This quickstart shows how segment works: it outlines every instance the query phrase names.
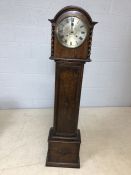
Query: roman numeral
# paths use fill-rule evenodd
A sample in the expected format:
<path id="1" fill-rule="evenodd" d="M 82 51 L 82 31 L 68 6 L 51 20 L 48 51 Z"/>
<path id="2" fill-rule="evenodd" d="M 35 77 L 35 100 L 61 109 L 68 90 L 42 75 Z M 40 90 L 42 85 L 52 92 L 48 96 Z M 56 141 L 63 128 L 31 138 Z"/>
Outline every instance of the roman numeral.
<path id="1" fill-rule="evenodd" d="M 66 23 L 69 23 L 69 21 L 70 20 L 66 19 Z"/>
<path id="2" fill-rule="evenodd" d="M 78 38 L 81 40 L 83 40 L 83 38 L 81 37 Z"/>
<path id="3" fill-rule="evenodd" d="M 80 28 L 84 27 L 85 26 L 81 25 Z"/>
<path id="4" fill-rule="evenodd" d="M 82 30 L 81 34 L 85 34 L 84 30 L 83 32 Z"/>
<path id="5" fill-rule="evenodd" d="M 72 42 L 70 42 L 70 45 L 72 45 Z"/>
<path id="6" fill-rule="evenodd" d="M 71 18 L 71 21 L 74 22 L 74 18 Z"/>

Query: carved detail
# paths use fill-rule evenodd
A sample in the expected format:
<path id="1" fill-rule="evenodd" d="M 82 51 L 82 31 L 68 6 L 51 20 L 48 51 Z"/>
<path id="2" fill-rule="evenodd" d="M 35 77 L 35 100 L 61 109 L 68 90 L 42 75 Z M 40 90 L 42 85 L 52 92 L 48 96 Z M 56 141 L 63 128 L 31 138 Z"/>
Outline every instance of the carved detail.
<path id="1" fill-rule="evenodd" d="M 54 37 L 55 25 L 56 24 L 52 23 L 52 27 L 51 38 L 51 56 L 54 56 Z"/>
<path id="2" fill-rule="evenodd" d="M 88 56 L 87 56 L 90 60 L 91 51 L 92 41 L 93 27 L 91 27 L 90 30 L 88 44 Z"/>

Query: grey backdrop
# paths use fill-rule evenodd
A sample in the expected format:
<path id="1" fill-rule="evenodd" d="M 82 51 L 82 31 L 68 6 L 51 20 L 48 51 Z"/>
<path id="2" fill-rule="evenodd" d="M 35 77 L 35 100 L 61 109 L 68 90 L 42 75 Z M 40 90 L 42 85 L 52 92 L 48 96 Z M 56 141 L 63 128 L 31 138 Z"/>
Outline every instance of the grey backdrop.
<path id="1" fill-rule="evenodd" d="M 29 108 L 52 107 L 54 99 L 54 73 L 55 71 L 54 62 L 49 60 L 50 52 L 50 43 L 51 27 L 48 18 L 53 18 L 56 13 L 63 7 L 69 5 L 76 5 L 82 7 L 90 13 L 94 21 L 100 22 L 95 27 L 93 38 L 92 54 L 91 55 L 92 62 L 85 65 L 83 84 L 82 91 L 81 106 L 131 106 L 131 0 L 77 0 L 68 0 L 64 1 L 60 0 L 50 0 L 46 1 L 42 0 L 0 0 L 0 108 Z"/>

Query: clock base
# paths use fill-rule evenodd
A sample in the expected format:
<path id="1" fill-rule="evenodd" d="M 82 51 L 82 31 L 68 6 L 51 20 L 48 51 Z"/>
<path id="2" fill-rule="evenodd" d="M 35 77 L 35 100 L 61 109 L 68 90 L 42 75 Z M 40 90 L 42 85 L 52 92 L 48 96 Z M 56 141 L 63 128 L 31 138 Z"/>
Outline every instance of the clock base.
<path id="1" fill-rule="evenodd" d="M 46 165 L 47 166 L 53 167 L 57 167 L 70 168 L 80 168 L 80 164 L 79 159 L 77 163 L 69 163 L 55 162 L 49 162 L 47 158 Z"/>
<path id="2" fill-rule="evenodd" d="M 79 154 L 80 144 L 81 143 L 80 130 L 77 130 L 77 135 L 73 137 L 69 137 L 57 136 L 53 135 L 53 128 L 51 128 L 49 133 L 48 144 L 49 144 L 48 151 L 47 155 L 46 166 L 59 167 L 76 168 L 80 168 Z"/>

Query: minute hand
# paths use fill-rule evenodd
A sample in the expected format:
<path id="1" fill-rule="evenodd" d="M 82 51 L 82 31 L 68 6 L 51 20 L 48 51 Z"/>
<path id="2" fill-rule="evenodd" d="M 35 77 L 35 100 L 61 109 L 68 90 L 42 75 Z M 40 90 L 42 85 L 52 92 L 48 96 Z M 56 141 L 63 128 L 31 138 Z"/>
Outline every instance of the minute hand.
<path id="1" fill-rule="evenodd" d="M 73 33 L 73 28 L 74 24 L 72 22 L 71 24 L 71 33 Z"/>

